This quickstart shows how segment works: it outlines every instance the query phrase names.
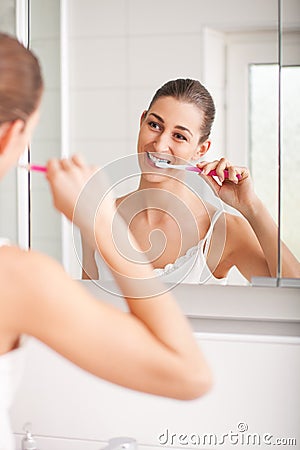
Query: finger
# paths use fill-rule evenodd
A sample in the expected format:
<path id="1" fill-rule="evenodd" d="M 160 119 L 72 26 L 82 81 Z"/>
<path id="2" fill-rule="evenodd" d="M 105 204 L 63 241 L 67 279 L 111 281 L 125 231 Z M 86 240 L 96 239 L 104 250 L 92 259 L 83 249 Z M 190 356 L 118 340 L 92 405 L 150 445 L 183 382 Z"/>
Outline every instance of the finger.
<path id="1" fill-rule="evenodd" d="M 203 161 L 205 160 L 201 161 L 197 163 L 196 164 L 197 167 L 201 168 L 205 166 L 207 163 L 208 165 L 208 161 Z"/>
<path id="2" fill-rule="evenodd" d="M 46 165 L 47 169 L 46 174 L 47 178 L 52 177 L 59 169 L 60 171 L 60 163 L 58 159 L 54 158 L 50 160 L 49 160 Z"/>
<path id="3" fill-rule="evenodd" d="M 218 163 L 217 167 L 215 168 L 216 172 L 217 175 L 221 183 L 224 181 L 225 177 L 224 171 L 230 166 L 231 166 L 227 159 L 222 157 Z"/>
<path id="4" fill-rule="evenodd" d="M 220 161 L 216 160 L 211 162 L 204 161 L 200 163 L 197 164 L 197 167 L 199 167 L 204 175 L 208 175 L 211 170 L 214 170 L 219 162 Z"/>
<path id="5" fill-rule="evenodd" d="M 238 169 L 233 166 L 229 166 L 227 167 L 228 173 L 228 180 L 236 184 L 237 184 L 239 180 L 238 179 Z"/>
<path id="6" fill-rule="evenodd" d="M 243 178 L 248 177 L 250 177 L 250 173 L 247 167 L 241 167 L 240 169 L 239 167 L 240 173 L 241 174 Z"/>
<path id="7" fill-rule="evenodd" d="M 73 164 L 71 160 L 66 158 L 64 158 L 60 160 L 60 162 L 61 168 L 62 168 L 67 171 L 68 170 L 70 170 L 72 168 Z"/>
<path id="8" fill-rule="evenodd" d="M 83 156 L 79 154 L 74 154 L 71 158 L 72 162 L 77 166 L 81 168 L 83 168 L 87 165 L 86 164 L 85 160 Z"/>
<path id="9" fill-rule="evenodd" d="M 237 181 L 241 181 L 241 180 L 249 177 L 250 175 L 248 169 L 245 167 L 240 167 L 234 166 L 235 172 L 235 176 Z"/>

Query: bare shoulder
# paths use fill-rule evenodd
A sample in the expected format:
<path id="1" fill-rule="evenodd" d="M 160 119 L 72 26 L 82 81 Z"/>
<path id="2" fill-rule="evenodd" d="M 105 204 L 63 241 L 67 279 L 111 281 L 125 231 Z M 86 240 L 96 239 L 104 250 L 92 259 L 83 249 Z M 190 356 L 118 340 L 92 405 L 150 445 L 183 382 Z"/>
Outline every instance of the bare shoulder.
<path id="1" fill-rule="evenodd" d="M 47 271 L 49 267 L 58 269 L 60 267 L 59 263 L 47 256 L 39 252 L 23 250 L 16 246 L 5 246 L 0 248 L 0 265 L 1 269 L 0 274 L 1 280 L 5 285 L 5 280 L 9 282 L 13 279 L 19 279 L 26 278 L 30 274 L 30 280 L 32 280 L 34 275 L 42 274 Z"/>
<path id="2" fill-rule="evenodd" d="M 134 192 L 135 192 L 137 191 L 133 191 L 133 192 L 131 192 L 127 194 L 126 194 L 123 196 L 117 198 L 115 202 L 117 208 L 118 207 L 123 203 L 124 199 L 125 200 Z"/>
<path id="3" fill-rule="evenodd" d="M 26 251 L 14 246 L 0 247 L 0 275 L 1 295 L 0 304 L 1 308 L 15 307 L 22 308 L 22 304 L 27 302 L 33 298 L 34 291 L 45 284 L 45 280 L 49 279 L 49 274 L 55 278 L 63 270 L 59 263 L 44 254 L 32 251 Z"/>
<path id="4" fill-rule="evenodd" d="M 20 333 L 30 334 L 39 338 L 44 334 L 47 326 L 56 326 L 61 317 L 65 317 L 75 304 L 80 303 L 79 307 L 81 316 L 85 305 L 90 297 L 80 285 L 70 278 L 58 262 L 46 255 L 33 251 L 24 251 L 15 247 L 0 247 L 0 263 L 1 267 L 0 276 L 1 293 L 0 298 L 0 329 L 4 326 L 1 317 L 5 317 L 5 326 L 9 326 Z"/>

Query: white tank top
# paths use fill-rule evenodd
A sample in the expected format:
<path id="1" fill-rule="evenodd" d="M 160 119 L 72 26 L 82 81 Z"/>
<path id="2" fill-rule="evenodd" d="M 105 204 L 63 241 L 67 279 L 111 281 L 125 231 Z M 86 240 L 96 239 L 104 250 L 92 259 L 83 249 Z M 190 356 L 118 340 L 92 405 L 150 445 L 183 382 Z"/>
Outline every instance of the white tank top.
<path id="1" fill-rule="evenodd" d="M 19 347 L 4 354 L 0 355 L 0 450 L 15 450 L 15 443 L 10 423 L 9 412 L 13 399 L 22 375 L 25 355 L 25 351 L 24 340 L 19 346 Z M 9 241 L 6 239 L 0 238 L 0 247 L 4 245 L 9 245 Z"/>
<path id="2" fill-rule="evenodd" d="M 185 255 L 181 256 L 173 263 L 168 264 L 163 268 L 154 269 L 155 274 L 164 282 L 176 283 L 181 282 L 193 284 L 218 284 L 225 285 L 227 282 L 227 277 L 219 279 L 213 275 L 208 266 L 206 261 L 213 229 L 218 219 L 224 211 L 222 210 L 217 210 L 212 218 L 210 226 L 204 238 L 196 245 L 188 250 Z M 95 255 L 95 259 L 98 269 L 99 279 L 103 281 L 108 281 L 114 279 L 109 269 L 100 254 L 96 250 Z"/>

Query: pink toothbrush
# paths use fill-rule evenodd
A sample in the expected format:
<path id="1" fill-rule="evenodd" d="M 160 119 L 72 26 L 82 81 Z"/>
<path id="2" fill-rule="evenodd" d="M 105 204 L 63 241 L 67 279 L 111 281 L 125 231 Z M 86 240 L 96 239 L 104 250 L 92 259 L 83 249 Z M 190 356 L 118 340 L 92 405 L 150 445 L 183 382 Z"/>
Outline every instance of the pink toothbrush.
<path id="1" fill-rule="evenodd" d="M 154 161 L 153 161 L 156 167 L 161 168 L 167 169 L 170 168 L 180 170 L 192 171 L 195 172 L 202 173 L 202 169 L 196 166 L 188 165 L 175 165 L 171 164 L 166 161 L 158 160 Z M 208 174 L 208 176 L 218 176 L 215 170 L 211 170 Z M 224 170 L 224 175 L 225 179 L 229 177 L 229 173 L 227 169 Z M 241 175 L 237 173 L 237 178 L 241 180 Z"/>
<path id="2" fill-rule="evenodd" d="M 23 168 L 29 171 L 32 171 L 45 172 L 43 173 L 47 172 L 47 168 L 44 166 L 33 164 L 27 164 L 23 165 L 19 165 L 20 168 Z"/>

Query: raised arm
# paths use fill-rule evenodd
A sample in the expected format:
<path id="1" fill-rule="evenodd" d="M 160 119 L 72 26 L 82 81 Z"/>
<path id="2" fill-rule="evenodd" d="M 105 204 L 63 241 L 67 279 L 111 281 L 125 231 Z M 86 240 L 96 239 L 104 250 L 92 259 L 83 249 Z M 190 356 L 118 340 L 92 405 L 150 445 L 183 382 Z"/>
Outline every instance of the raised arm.
<path id="1" fill-rule="evenodd" d="M 192 399 L 202 395 L 210 388 L 211 378 L 207 363 L 197 345 L 187 324 L 170 295 L 163 295 L 154 300 L 142 300 L 143 306 L 137 314 L 123 312 L 94 298 L 77 282 L 70 279 L 63 270 L 60 265 L 47 257 L 33 252 L 27 253 L 8 247 L 0 251 L 1 273 L 1 307 L 0 328 L 8 335 L 24 333 L 35 337 L 82 368 L 104 379 L 129 388 L 154 394 L 182 399 Z M 13 277 L 18 283 L 8 282 Z M 35 274 L 34 284 L 31 274 Z"/>
<path id="2" fill-rule="evenodd" d="M 27 300 L 30 304 L 30 311 L 34 309 L 39 320 L 34 320 L 29 313 L 22 315 L 22 332 L 32 334 L 63 355 L 85 369 L 105 379 L 130 388 L 155 394 L 183 399 L 195 398 L 205 393 L 211 387 L 211 372 L 186 320 L 170 293 L 163 293 L 163 286 L 156 285 L 156 296 L 145 298 L 134 298 L 129 296 L 141 288 L 143 293 L 143 279 L 152 277 L 152 268 L 145 260 L 143 264 L 126 261 L 114 246 L 111 236 L 111 222 L 115 212 L 114 203 L 109 198 L 103 210 L 105 214 L 98 217 L 101 221 L 100 234 L 96 237 L 99 249 L 108 261 L 125 296 L 130 312 L 125 313 L 95 299 L 77 283 L 71 280 L 57 264 L 40 255 L 31 254 L 21 283 L 26 284 Z M 91 171 L 77 158 L 72 161 L 51 161 L 48 166 L 48 176 L 56 207 L 68 217 L 72 218 L 78 194 L 84 184 L 91 175 Z M 28 273 L 36 272 L 36 267 L 40 267 L 37 284 L 30 283 Z M 81 223 L 86 232 L 86 224 Z M 152 278 L 151 287 L 156 282 Z"/>
<path id="3" fill-rule="evenodd" d="M 235 238 L 240 245 L 236 249 L 236 253 L 239 264 L 243 267 L 248 266 L 245 270 L 249 272 L 249 265 L 253 267 L 252 275 L 277 277 L 278 239 L 278 228 L 266 207 L 255 193 L 250 175 L 248 169 L 244 167 L 239 167 L 231 165 L 224 157 L 221 160 L 208 163 L 204 161 L 198 165 L 204 170 L 203 176 L 223 201 L 237 210 L 243 215 L 250 226 L 243 224 L 240 227 L 240 234 L 236 228 Z M 300 278 L 300 264 L 297 259 L 283 242 L 281 242 L 282 272 L 282 277 Z M 215 169 L 222 184 L 217 183 L 214 178 L 204 175 L 213 169 Z M 229 179 L 224 180 L 223 173 L 224 169 L 227 169 L 229 173 Z M 249 279 L 249 273 L 244 275 Z M 236 178 L 239 173 L 240 179 Z M 241 222 L 235 220 L 236 224 Z M 264 265 L 262 258 L 266 261 Z M 260 250 L 257 244 L 259 242 Z M 257 243 L 255 243 L 256 236 Z"/>

